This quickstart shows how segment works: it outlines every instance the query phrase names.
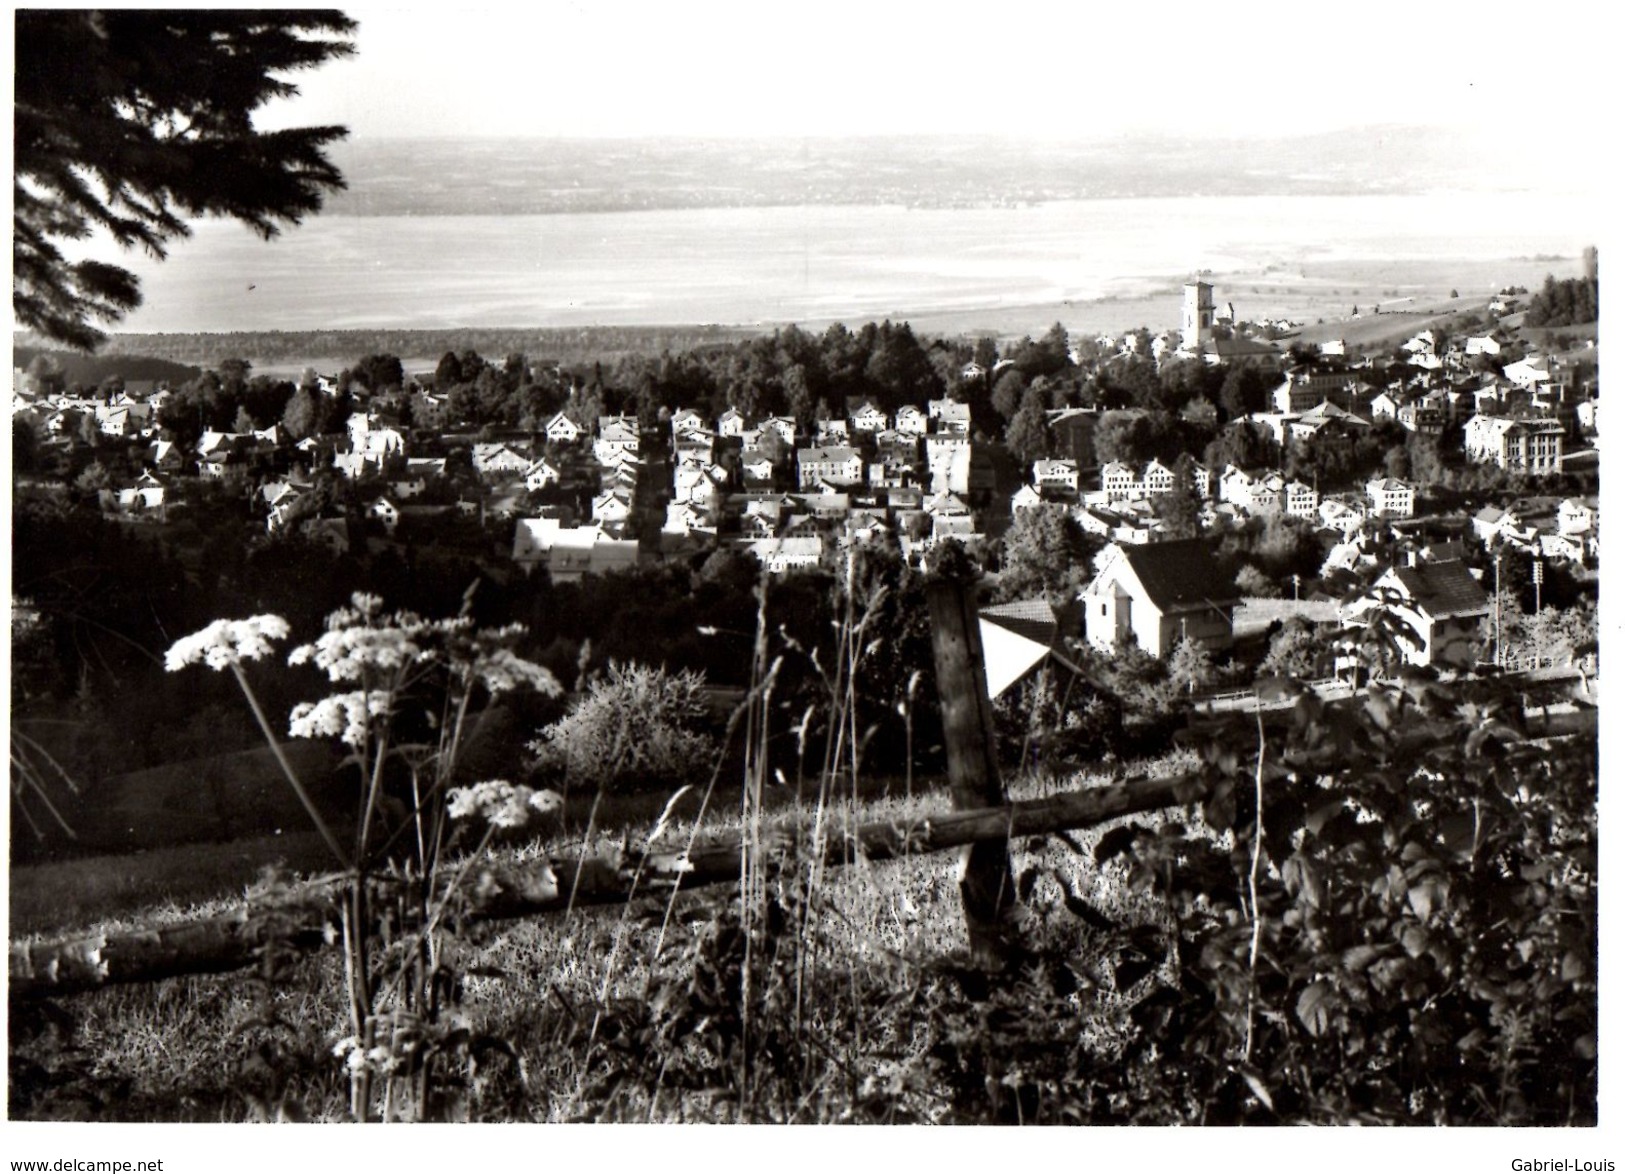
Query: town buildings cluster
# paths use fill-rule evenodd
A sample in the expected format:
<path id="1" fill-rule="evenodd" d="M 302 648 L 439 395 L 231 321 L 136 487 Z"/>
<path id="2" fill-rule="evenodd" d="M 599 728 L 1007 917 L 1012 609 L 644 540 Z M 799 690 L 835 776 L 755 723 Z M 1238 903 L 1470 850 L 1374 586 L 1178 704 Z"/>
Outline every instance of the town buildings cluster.
<path id="1" fill-rule="evenodd" d="M 860 398 L 803 426 L 788 416 L 747 417 L 732 407 L 713 420 L 688 407 L 663 413 L 656 427 L 627 414 L 583 419 L 563 411 L 528 432 L 457 437 L 442 389 L 411 380 L 412 428 L 403 427 L 380 401 L 361 402 L 337 430 L 295 441 L 282 427 L 206 432 L 184 449 L 157 426 L 167 388 L 127 384 L 114 394 L 39 394 L 18 371 L 13 413 L 39 436 L 46 467 L 70 468 L 65 450 L 97 440 L 145 445 L 140 474 L 95 487 L 103 511 L 132 521 L 163 521 L 177 481 L 252 478 L 255 510 L 270 535 L 293 527 L 340 552 L 365 542 L 390 544 L 406 527 L 447 518 L 513 525 L 505 559 L 525 573 L 543 566 L 556 582 L 731 544 L 776 574 L 833 563 L 856 545 L 889 536 L 916 565 L 941 541 L 975 543 L 1025 510 L 1057 505 L 1108 546 L 1084 595 L 1086 635 L 1104 647 L 1131 638 L 1152 651 L 1167 651 L 1176 618 L 1180 636 L 1221 644 L 1236 590 L 1213 582 L 1197 544 L 1168 530 L 1158 503 L 1174 492 L 1195 495 L 1202 529 L 1217 532 L 1279 514 L 1328 533 L 1328 568 L 1356 566 L 1378 536 L 1416 514 L 1422 487 L 1376 468 L 1335 493 L 1280 468 L 1205 467 L 1199 460 L 1175 463 L 1107 461 L 1096 468 L 1071 456 L 1035 459 L 1012 494 L 997 494 L 993 441 L 973 431 L 971 405 L 947 397 L 888 411 Z M 1295 444 L 1352 445 L 1380 420 L 1428 437 L 1461 436 L 1461 459 L 1535 476 L 1560 472 L 1576 448 L 1596 444 L 1596 377 L 1536 353 L 1515 354 L 1514 334 L 1503 326 L 1457 340 L 1423 329 L 1403 344 L 1403 366 L 1350 357 L 1337 341 L 1288 355 L 1266 337 L 1282 324 L 1249 325 L 1213 302 L 1211 285 L 1187 286 L 1180 330 L 1150 339 L 1152 353 L 1275 372 L 1267 407 L 1232 421 L 1289 448 Z M 1474 537 L 1585 566 L 1598 558 L 1595 501 L 1487 504 L 1470 522 Z M 1431 615 L 1434 595 L 1449 597 L 1452 619 L 1478 598 L 1438 566 L 1414 568 L 1394 581 Z M 1145 331 L 1107 341 L 1121 354 L 1146 347 Z M 1056 427 L 1094 410 L 1063 407 L 1047 413 Z M 349 495 L 315 492 L 322 482 L 350 485 Z M 967 380 L 998 374 L 966 368 Z"/>

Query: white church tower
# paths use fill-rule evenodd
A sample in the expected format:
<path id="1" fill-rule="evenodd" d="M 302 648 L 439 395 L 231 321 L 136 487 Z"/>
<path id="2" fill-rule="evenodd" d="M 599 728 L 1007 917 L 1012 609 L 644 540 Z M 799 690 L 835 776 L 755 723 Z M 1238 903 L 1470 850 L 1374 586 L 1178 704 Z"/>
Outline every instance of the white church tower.
<path id="1" fill-rule="evenodd" d="M 1212 284 L 1197 281 L 1183 285 L 1182 330 L 1182 350 L 1197 351 L 1208 341 L 1212 339 L 1215 314 Z"/>

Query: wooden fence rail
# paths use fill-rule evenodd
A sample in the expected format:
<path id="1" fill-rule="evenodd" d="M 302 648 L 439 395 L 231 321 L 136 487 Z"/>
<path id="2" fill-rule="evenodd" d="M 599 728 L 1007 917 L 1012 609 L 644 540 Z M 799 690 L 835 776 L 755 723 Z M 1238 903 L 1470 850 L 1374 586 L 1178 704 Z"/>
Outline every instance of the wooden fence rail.
<path id="1" fill-rule="evenodd" d="M 348 881 L 343 874 L 309 881 L 274 899 L 248 903 L 230 913 L 165 925 L 53 941 L 10 945 L 9 996 L 16 999 L 71 994 L 118 984 L 143 983 L 178 976 L 228 972 L 254 965 L 268 946 L 310 952 L 338 940 L 339 912 Z M 741 855 L 746 846 L 737 832 L 687 852 L 646 849 L 578 860 L 558 857 L 511 865 L 482 863 L 462 877 L 460 895 L 471 921 L 490 921 L 556 913 L 572 907 L 618 903 L 645 896 L 739 880 Z M 1086 828 L 1120 816 L 1187 804 L 1205 797 L 1205 785 L 1193 774 L 1148 778 L 983 809 L 945 812 L 916 820 L 871 822 L 831 833 L 821 849 L 827 863 L 840 866 L 860 859 L 880 861 L 985 843 L 1003 845 L 1012 837 Z M 780 864 L 806 858 L 814 848 L 800 832 L 784 832 L 764 847 Z"/>

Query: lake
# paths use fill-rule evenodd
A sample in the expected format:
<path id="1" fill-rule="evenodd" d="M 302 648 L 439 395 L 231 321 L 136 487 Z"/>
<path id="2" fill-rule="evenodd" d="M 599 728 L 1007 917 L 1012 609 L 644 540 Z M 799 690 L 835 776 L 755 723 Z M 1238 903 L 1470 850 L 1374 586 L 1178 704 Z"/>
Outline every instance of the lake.
<path id="1" fill-rule="evenodd" d="M 233 222 L 204 222 L 161 263 L 133 253 L 123 262 L 141 277 L 146 302 L 122 327 L 133 332 L 728 323 L 816 322 L 894 317 L 939 321 L 1032 308 L 1041 326 L 1055 306 L 1097 306 L 1172 295 L 1186 274 L 1209 269 L 1226 298 L 1225 280 L 1297 283 L 1331 271 L 1376 273 L 1372 280 L 1403 282 L 1406 272 L 1445 271 L 1455 262 L 1493 282 L 1514 258 L 1520 280 L 1549 268 L 1565 274 L 1604 224 L 1600 199 L 1441 193 L 1422 196 L 1146 199 L 1067 201 L 1012 208 L 942 209 L 833 205 L 520 216 L 319 216 L 267 243 Z"/>

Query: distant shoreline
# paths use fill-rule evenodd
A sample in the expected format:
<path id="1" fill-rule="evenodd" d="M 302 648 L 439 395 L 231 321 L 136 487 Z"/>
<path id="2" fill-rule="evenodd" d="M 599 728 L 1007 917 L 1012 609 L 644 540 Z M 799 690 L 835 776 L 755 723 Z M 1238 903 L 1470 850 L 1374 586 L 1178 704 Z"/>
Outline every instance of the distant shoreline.
<path id="1" fill-rule="evenodd" d="M 666 323 L 514 326 L 410 325 L 317 330 L 212 331 L 114 334 L 102 353 L 151 355 L 204 365 L 232 356 L 248 358 L 260 374 L 295 375 L 306 366 L 335 371 L 381 349 L 400 356 L 409 370 L 431 370 L 445 349 L 461 348 L 460 339 L 488 338 L 493 354 L 512 346 L 540 359 L 552 352 L 610 354 L 661 349 L 676 338 L 695 346 L 763 335 L 793 325 L 787 320 L 748 323 Z M 1541 257 L 1506 260 L 1360 260 L 1314 261 L 1200 276 L 1214 284 L 1216 301 L 1232 303 L 1238 316 L 1252 321 L 1290 319 L 1311 327 L 1347 320 L 1357 305 L 1365 322 L 1385 300 L 1392 320 L 1479 309 L 1503 285 L 1534 287 L 1550 272 L 1559 277 L 1579 275 L 1581 259 Z M 1115 335 L 1144 326 L 1156 331 L 1177 327 L 1182 283 L 1194 275 L 1129 276 L 1113 282 L 1121 291 L 1096 299 L 1039 301 L 947 308 L 935 307 L 794 319 L 793 324 L 815 333 L 838 321 L 854 329 L 869 321 L 907 322 L 922 336 L 957 338 L 990 335 L 1003 339 L 1037 336 L 1058 321 L 1075 337 Z M 280 355 L 255 355 L 273 337 Z M 1451 304 L 1451 291 L 1460 293 L 1459 305 Z M 299 358 L 283 357 L 297 347 Z"/>

